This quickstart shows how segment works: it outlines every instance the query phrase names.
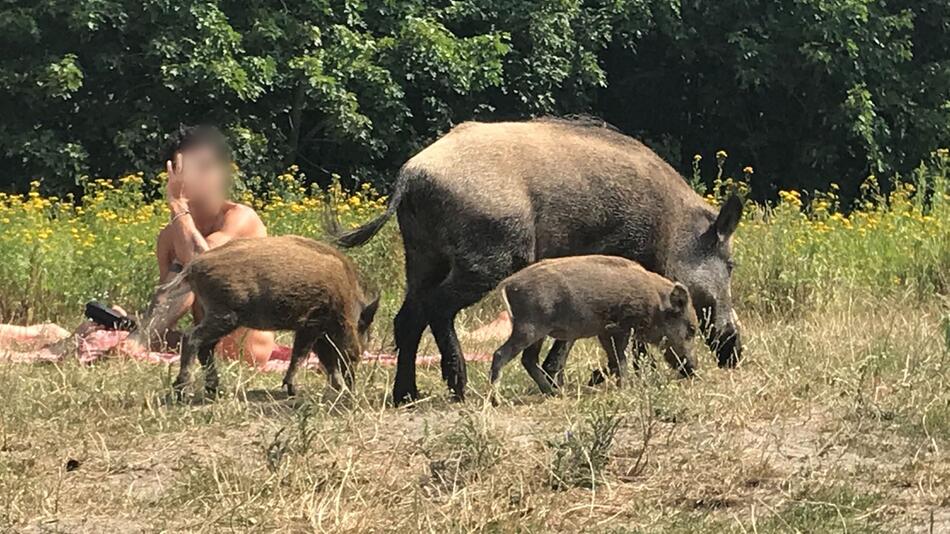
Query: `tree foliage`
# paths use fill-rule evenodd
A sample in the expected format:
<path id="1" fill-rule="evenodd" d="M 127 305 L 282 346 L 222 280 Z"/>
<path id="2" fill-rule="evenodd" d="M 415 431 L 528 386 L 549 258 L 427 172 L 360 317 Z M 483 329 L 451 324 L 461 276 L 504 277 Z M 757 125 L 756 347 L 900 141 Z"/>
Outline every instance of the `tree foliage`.
<path id="1" fill-rule="evenodd" d="M 576 113 L 594 113 L 645 140 L 685 170 L 694 153 L 727 148 L 738 162 L 755 166 L 757 178 L 775 187 L 818 186 L 834 181 L 855 187 L 867 174 L 907 170 L 950 138 L 950 5 L 943 0 L 724 0 L 712 3 L 689 0 L 254 0 L 3 0 L 0 4 L 0 147 L 1 185 L 21 187 L 30 179 L 45 176 L 47 186 L 68 190 L 79 175 L 112 176 L 129 170 L 158 169 L 155 157 L 166 133 L 182 122 L 215 122 L 229 129 L 241 166 L 249 176 L 297 164 L 318 180 L 335 173 L 384 183 L 407 157 L 459 121 Z"/>

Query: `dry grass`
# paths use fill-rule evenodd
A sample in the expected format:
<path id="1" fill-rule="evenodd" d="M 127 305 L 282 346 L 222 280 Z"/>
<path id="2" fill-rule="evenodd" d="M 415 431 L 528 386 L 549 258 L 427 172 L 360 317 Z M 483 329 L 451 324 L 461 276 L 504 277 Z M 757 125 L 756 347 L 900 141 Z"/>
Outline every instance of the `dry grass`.
<path id="1" fill-rule="evenodd" d="M 278 395 L 280 376 L 261 376 L 235 364 L 221 376 L 226 393 L 219 401 L 179 405 L 166 402 L 174 369 L 118 361 L 90 368 L 75 366 L 0 366 L 0 512 L 0 530 L 75 532 L 270 530 L 345 532 L 408 531 L 459 532 L 943 532 L 950 531 L 950 360 L 938 304 L 897 297 L 887 300 L 851 295 L 788 318 L 744 317 L 749 340 L 746 363 L 738 370 L 720 371 L 707 356 L 697 381 L 675 381 L 663 367 L 646 371 L 627 389 L 580 387 L 602 356 L 592 343 L 579 345 L 569 363 L 568 386 L 560 398 L 542 399 L 524 372 L 513 364 L 503 383 L 504 404 L 494 409 L 485 401 L 487 365 L 470 363 L 471 397 L 464 405 L 448 403 L 436 367 L 423 370 L 420 387 L 434 395 L 409 409 L 392 409 L 387 403 L 393 368 L 361 367 L 358 397 L 352 407 L 330 406 L 322 399 L 323 377 L 310 373 L 300 379 L 307 393 L 294 402 Z"/>

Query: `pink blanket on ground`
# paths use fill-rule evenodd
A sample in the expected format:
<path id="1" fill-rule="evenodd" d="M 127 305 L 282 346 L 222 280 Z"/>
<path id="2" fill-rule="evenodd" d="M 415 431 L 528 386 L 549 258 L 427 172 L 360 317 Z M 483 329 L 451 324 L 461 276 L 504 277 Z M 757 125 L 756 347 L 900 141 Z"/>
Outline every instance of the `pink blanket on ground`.
<path id="1" fill-rule="evenodd" d="M 100 330 L 93 332 L 79 340 L 78 358 L 81 363 L 91 363 L 104 358 L 109 352 L 128 336 L 128 332 Z M 273 352 L 262 370 L 269 372 L 282 372 L 287 369 L 291 355 L 291 347 L 278 345 Z M 139 355 L 133 354 L 126 354 L 132 358 L 157 363 L 169 364 L 178 362 L 181 356 L 177 353 L 153 352 L 146 352 Z M 363 352 L 362 362 L 369 362 L 376 361 L 383 365 L 396 365 L 396 354 Z M 417 357 L 417 364 L 427 365 L 438 362 L 439 357 L 429 355 Z M 490 360 L 492 355 L 484 354 L 466 355 L 466 360 Z M 306 363 L 307 367 L 318 368 L 320 363 L 312 353 Z"/>
<path id="2" fill-rule="evenodd" d="M 157 364 L 175 364 L 181 357 L 177 352 L 148 352 L 134 353 L 113 351 L 130 333 L 112 330 L 93 330 L 76 337 L 77 345 L 77 357 L 80 363 L 90 364 L 114 355 Z M 0 342 L 0 362 L 30 363 L 59 362 L 65 359 L 65 355 L 52 351 L 47 347 L 57 339 L 47 339 L 52 336 L 61 338 L 67 331 L 60 329 L 55 332 L 49 332 L 51 325 L 41 325 L 45 327 L 15 327 L 16 333 L 7 334 L 8 340 L 27 350 L 4 351 L 6 343 Z M 498 337 L 506 337 L 510 330 L 510 323 L 506 314 L 502 314 L 498 319 L 469 334 L 474 340 L 483 341 Z M 282 372 L 286 370 L 290 360 L 291 348 L 284 346 L 277 346 L 262 370 L 269 372 Z M 383 365 L 396 365 L 396 354 L 364 352 L 362 362 L 378 362 Z M 439 361 L 439 355 L 426 355 L 417 357 L 417 365 L 430 365 Z M 491 354 L 483 353 L 465 354 L 465 359 L 471 361 L 491 361 Z M 312 354 L 306 363 L 307 367 L 318 368 L 320 363 Z"/>

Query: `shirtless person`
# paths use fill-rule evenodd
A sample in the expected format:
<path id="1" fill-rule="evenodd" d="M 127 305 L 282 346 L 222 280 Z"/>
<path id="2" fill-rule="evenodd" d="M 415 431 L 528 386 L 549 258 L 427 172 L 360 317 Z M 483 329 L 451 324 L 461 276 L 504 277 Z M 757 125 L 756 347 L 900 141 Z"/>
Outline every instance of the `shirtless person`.
<path id="1" fill-rule="evenodd" d="M 208 126 L 182 127 L 176 132 L 163 156 L 168 176 L 166 199 L 171 212 L 170 221 L 159 233 L 157 245 L 157 257 L 161 284 L 166 283 L 199 254 L 239 237 L 266 237 L 266 228 L 252 208 L 230 201 L 228 197 L 232 170 L 232 159 L 226 138 L 218 129 Z M 254 365 L 263 366 L 268 360 L 275 346 L 273 333 L 241 328 L 222 340 L 217 347 L 217 353 L 224 358 L 243 358 Z M 202 311 L 194 302 L 193 296 L 189 295 L 185 300 L 172 303 L 173 309 L 166 315 L 164 324 L 151 324 L 152 329 L 162 332 L 171 327 L 190 309 L 196 322 L 200 319 Z M 134 336 L 126 342 L 122 350 L 134 350 L 145 341 Z"/>

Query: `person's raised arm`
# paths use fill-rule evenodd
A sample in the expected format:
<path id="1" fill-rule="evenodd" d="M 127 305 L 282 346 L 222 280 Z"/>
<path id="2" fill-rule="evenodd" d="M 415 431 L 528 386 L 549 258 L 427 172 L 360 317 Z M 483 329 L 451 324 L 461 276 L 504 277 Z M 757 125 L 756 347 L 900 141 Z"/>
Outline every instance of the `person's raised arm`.
<path id="1" fill-rule="evenodd" d="M 177 153 L 174 157 L 174 161 L 168 160 L 166 164 L 168 179 L 166 190 L 166 200 L 171 212 L 171 220 L 167 228 L 171 246 L 175 256 L 181 264 L 188 264 L 194 257 L 210 248 L 208 243 L 197 227 L 190 211 L 187 193 L 188 175 L 183 154 Z"/>

